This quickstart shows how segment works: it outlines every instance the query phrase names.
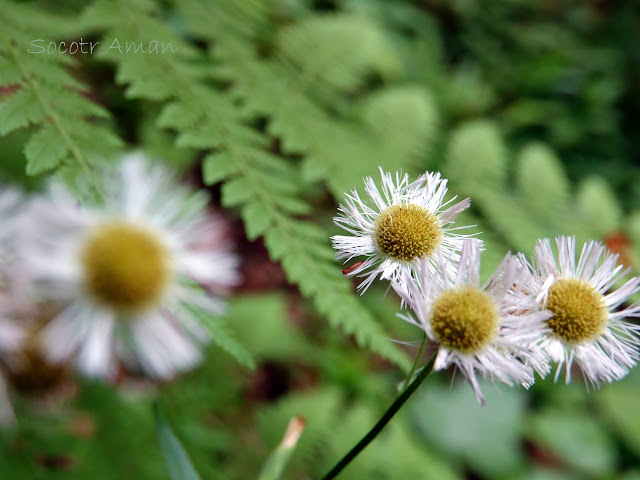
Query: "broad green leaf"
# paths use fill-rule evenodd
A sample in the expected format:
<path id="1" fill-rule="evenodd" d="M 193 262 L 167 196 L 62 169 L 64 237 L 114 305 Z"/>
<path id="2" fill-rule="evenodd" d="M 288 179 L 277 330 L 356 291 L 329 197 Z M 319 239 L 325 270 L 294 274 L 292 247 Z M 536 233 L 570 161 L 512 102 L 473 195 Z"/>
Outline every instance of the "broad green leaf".
<path id="1" fill-rule="evenodd" d="M 551 454 L 560 459 L 565 463 L 586 475 L 596 476 L 611 473 L 615 467 L 617 454 L 613 441 L 596 419 L 583 411 L 569 410 L 557 410 L 549 409 L 535 414 L 529 419 L 528 428 L 528 436 L 540 446 L 546 448 Z"/>
<path id="2" fill-rule="evenodd" d="M 640 411 L 638 408 L 638 393 L 640 386 L 640 371 L 637 369 L 632 372 L 624 379 L 615 383 L 604 385 L 597 396 L 598 405 L 603 415 L 617 431 L 626 445 L 640 458 Z"/>
<path id="3" fill-rule="evenodd" d="M 469 464 L 471 468 L 491 478 L 501 475 L 513 475 L 520 468 L 523 458 L 519 447 L 525 412 L 525 398 L 524 393 L 514 388 L 498 387 L 483 382 L 482 386 L 486 399 L 485 407 L 479 405 L 469 385 L 458 381 L 452 386 L 427 381 L 416 394 L 409 404 L 411 417 L 426 443 L 456 458 Z"/>

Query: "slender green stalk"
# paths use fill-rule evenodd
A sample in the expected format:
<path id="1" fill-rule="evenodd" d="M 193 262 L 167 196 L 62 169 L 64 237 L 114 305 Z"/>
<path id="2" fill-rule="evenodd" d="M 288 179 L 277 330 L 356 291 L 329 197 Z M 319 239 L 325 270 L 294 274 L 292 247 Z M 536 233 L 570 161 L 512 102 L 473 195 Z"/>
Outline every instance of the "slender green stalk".
<path id="1" fill-rule="evenodd" d="M 422 358 L 427 342 L 427 337 L 426 333 L 423 333 L 423 338 L 420 347 L 410 371 L 403 385 L 402 390 L 406 389 L 413 377 L 415 373 Z"/>
<path id="2" fill-rule="evenodd" d="M 420 369 L 415 377 L 394 401 L 370 431 L 321 479 L 328 480 L 334 479 L 362 450 L 368 446 L 389 422 L 398 411 L 423 382 L 431 372 L 435 361 L 436 355 L 434 354 L 426 365 Z"/>

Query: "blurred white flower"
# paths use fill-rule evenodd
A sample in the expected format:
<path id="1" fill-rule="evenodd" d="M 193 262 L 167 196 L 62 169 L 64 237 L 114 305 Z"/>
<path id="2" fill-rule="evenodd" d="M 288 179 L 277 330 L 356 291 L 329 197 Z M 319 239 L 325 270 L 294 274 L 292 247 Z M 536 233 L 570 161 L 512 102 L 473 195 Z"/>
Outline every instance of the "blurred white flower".
<path id="1" fill-rule="evenodd" d="M 47 197 L 34 200 L 29 206 L 20 225 L 22 238 L 17 250 L 22 263 L 33 281 L 39 299 L 68 305 L 41 331 L 43 351 L 50 361 L 59 362 L 74 359 L 79 369 L 91 376 L 113 377 L 119 360 L 156 378 L 169 378 L 177 372 L 191 368 L 201 360 L 199 344 L 208 341 L 208 333 L 201 320 L 203 316 L 222 313 L 225 304 L 212 292 L 220 293 L 238 282 L 238 260 L 223 237 L 221 223 L 207 213 L 208 197 L 205 192 L 194 192 L 177 184 L 176 180 L 162 165 L 151 166 L 141 154 L 124 158 L 116 173 L 105 182 L 105 201 L 101 206 L 80 205 L 61 184 L 51 184 Z"/>
<path id="2" fill-rule="evenodd" d="M 392 175 L 381 170 L 382 182 L 382 195 L 370 176 L 365 179 L 365 189 L 370 201 L 362 200 L 356 190 L 347 195 L 345 205 L 339 205 L 340 214 L 333 219 L 335 223 L 352 235 L 336 235 L 332 237 L 333 246 L 337 251 L 336 258 L 348 261 L 355 257 L 366 256 L 366 260 L 346 270 L 350 276 L 361 274 L 365 279 L 358 287 L 363 292 L 370 286 L 378 275 L 383 279 L 400 283 L 404 277 L 403 272 L 415 272 L 415 264 L 420 257 L 426 258 L 427 272 L 432 276 L 443 274 L 454 275 L 463 241 L 468 235 L 453 233 L 461 227 L 452 228 L 455 217 L 471 205 L 468 198 L 445 209 L 456 197 L 444 203 L 447 180 L 442 179 L 440 173 L 426 172 L 411 184 L 407 174 L 401 177 L 397 172 L 394 183 Z M 437 271 L 434 261 L 440 251 L 448 261 L 442 273 Z"/>
<path id="3" fill-rule="evenodd" d="M 576 252 L 575 237 L 556 237 L 558 253 L 557 262 L 549 239 L 539 240 L 534 250 L 532 266 L 521 253 L 519 260 L 530 269 L 531 275 L 522 292 L 535 300 L 537 310 L 548 309 L 553 315 L 546 322 L 548 331 L 542 344 L 552 360 L 558 363 L 555 379 L 559 378 L 563 365 L 567 384 L 571 378 L 571 368 L 574 361 L 580 366 L 586 380 L 596 387 L 603 381 L 610 382 L 623 378 L 637 362 L 640 348 L 639 325 L 625 321 L 626 317 L 640 317 L 640 303 L 635 303 L 621 310 L 617 308 L 640 290 L 640 278 L 633 277 L 617 290 L 610 290 L 628 271 L 622 271 L 623 266 L 617 265 L 618 255 L 614 255 L 599 242 L 591 241 L 584 244 L 576 264 Z"/>
<path id="4" fill-rule="evenodd" d="M 509 385 L 520 384 L 527 388 L 534 383 L 534 370 L 544 377 L 549 371 L 548 358 L 539 346 L 545 327 L 542 322 L 551 315 L 546 311 L 530 312 L 532 306 L 528 297 L 515 297 L 514 292 L 529 273 L 509 253 L 496 271 L 484 286 L 480 286 L 480 241 L 475 239 L 468 239 L 464 242 L 458 267 L 454 280 L 444 276 L 434 280 L 423 274 L 429 266 L 427 258 L 421 260 L 418 279 L 411 279 L 406 272 L 406 286 L 394 284 L 395 290 L 414 312 L 418 320 L 407 314 L 401 314 L 400 317 L 424 330 L 428 338 L 439 345 L 433 370 L 441 370 L 453 365 L 457 366 L 469 381 L 479 402 L 484 404 L 484 398 L 476 376 L 477 372 L 490 380 L 497 379 Z M 446 259 L 439 257 L 435 263 L 445 269 Z"/>

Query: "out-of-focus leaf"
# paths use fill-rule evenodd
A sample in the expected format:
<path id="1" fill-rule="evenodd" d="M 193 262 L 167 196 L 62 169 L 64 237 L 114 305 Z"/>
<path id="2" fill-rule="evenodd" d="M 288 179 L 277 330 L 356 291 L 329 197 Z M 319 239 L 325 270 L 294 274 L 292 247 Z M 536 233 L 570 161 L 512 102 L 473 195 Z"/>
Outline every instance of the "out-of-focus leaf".
<path id="1" fill-rule="evenodd" d="M 577 194 L 577 202 L 580 215 L 585 223 L 589 225 L 592 230 L 592 234 L 599 238 L 616 231 L 620 228 L 622 220 L 622 212 L 621 207 L 615 195 L 612 191 L 608 183 L 603 178 L 597 177 L 589 177 L 582 182 L 579 186 Z"/>
<path id="2" fill-rule="evenodd" d="M 577 411 L 546 410 L 531 417 L 528 426 L 528 436 L 541 446 L 568 465 L 587 475 L 594 476 L 603 475 L 611 472 L 615 466 L 617 456 L 614 444 L 603 428 L 595 419 L 584 412 Z"/>
<path id="3" fill-rule="evenodd" d="M 427 383 L 410 403 L 410 411 L 414 422 L 427 443 L 458 459 L 467 463 L 475 470 L 493 478 L 498 475 L 507 475 L 517 472 L 523 459 L 519 448 L 525 404 L 524 394 L 516 389 L 500 388 L 485 384 L 483 389 L 486 399 L 486 405 L 481 408 L 468 385 L 458 382 L 450 389 L 447 385 L 431 384 Z"/>
<path id="4" fill-rule="evenodd" d="M 640 372 L 636 369 L 623 380 L 615 383 L 603 386 L 597 397 L 598 404 L 602 411 L 604 417 L 608 419 L 621 436 L 627 446 L 635 452 L 640 459 L 640 410 L 638 407 L 638 394 L 640 387 Z"/>
<path id="5" fill-rule="evenodd" d="M 185 450 L 160 412 L 157 404 L 154 409 L 156 427 L 158 439 L 161 448 L 165 459 L 171 480 L 200 480 L 200 477 L 193 466 Z"/>

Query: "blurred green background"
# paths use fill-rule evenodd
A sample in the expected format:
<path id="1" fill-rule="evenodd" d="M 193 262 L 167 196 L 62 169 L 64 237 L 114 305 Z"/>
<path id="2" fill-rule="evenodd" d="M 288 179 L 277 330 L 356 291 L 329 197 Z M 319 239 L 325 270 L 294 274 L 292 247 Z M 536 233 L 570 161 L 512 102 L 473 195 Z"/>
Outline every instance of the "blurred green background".
<path id="1" fill-rule="evenodd" d="M 71 41 L 81 38 L 103 42 L 94 55 L 74 55 L 73 74 L 91 87 L 89 97 L 112 112 L 107 124 L 131 147 L 140 147 L 183 171 L 185 180 L 201 185 L 203 149 L 198 140 L 158 127 L 159 104 L 128 85 L 136 68 L 161 69 L 149 82 L 151 92 L 172 78 L 153 62 L 184 62 L 183 56 L 120 58 L 105 50 L 114 36 L 124 40 L 134 29 L 156 40 L 188 46 L 190 62 L 206 73 L 205 83 L 218 91 L 236 117 L 273 141 L 266 149 L 292 165 L 287 181 L 296 183 L 312 209 L 301 215 L 331 235 L 339 231 L 331 223 L 345 192 L 362 185 L 363 175 L 377 175 L 377 167 L 418 173 L 438 169 L 450 182 L 450 194 L 472 198 L 472 208 L 459 217 L 458 224 L 475 224 L 486 245 L 482 270 L 485 278 L 508 251 L 530 252 L 537 239 L 563 233 L 605 242 L 636 275 L 640 267 L 640 10 L 638 2 L 427 0 L 268 0 L 91 2 L 67 1 L 18 2 L 29 11 L 56 15 L 60 23 L 40 38 Z M 137 377 L 113 387 L 76 378 L 65 370 L 52 371 L 34 359 L 32 370 L 9 376 L 19 425 L 0 434 L 0 479 L 168 479 L 155 434 L 151 404 L 156 398 L 203 479 L 254 479 L 268 453 L 279 443 L 289 418 L 301 413 L 308 424 L 285 475 L 287 479 L 319 478 L 371 426 L 396 394 L 402 372 L 332 327 L 288 279 L 279 263 L 271 260 L 262 240 L 244 230 L 239 208 L 226 208 L 243 262 L 244 283 L 232 295 L 227 318 L 231 330 L 257 359 L 257 370 L 249 372 L 219 349 L 209 349 L 203 366 L 171 383 L 158 385 Z M 446 372 L 432 376 L 388 428 L 340 477 L 346 479 L 640 479 L 640 371 L 636 370 L 623 380 L 588 393 L 578 371 L 571 385 L 541 379 L 528 391 L 485 385 L 487 405 L 479 408 L 468 385 Z M 360 299 L 370 313 L 413 359 L 421 333 L 395 317 L 400 302 L 380 283 Z M 30 132 L 19 129 L 0 139 L 0 174 L 3 180 L 37 190 L 46 175 L 26 177 L 23 149 Z M 215 115 L 226 115 L 216 99 L 204 99 Z M 211 186 L 212 202 L 219 206 L 222 189 Z M 206 169 L 208 184 L 224 176 Z M 174 96 L 186 95 L 191 86 L 185 82 Z"/>

